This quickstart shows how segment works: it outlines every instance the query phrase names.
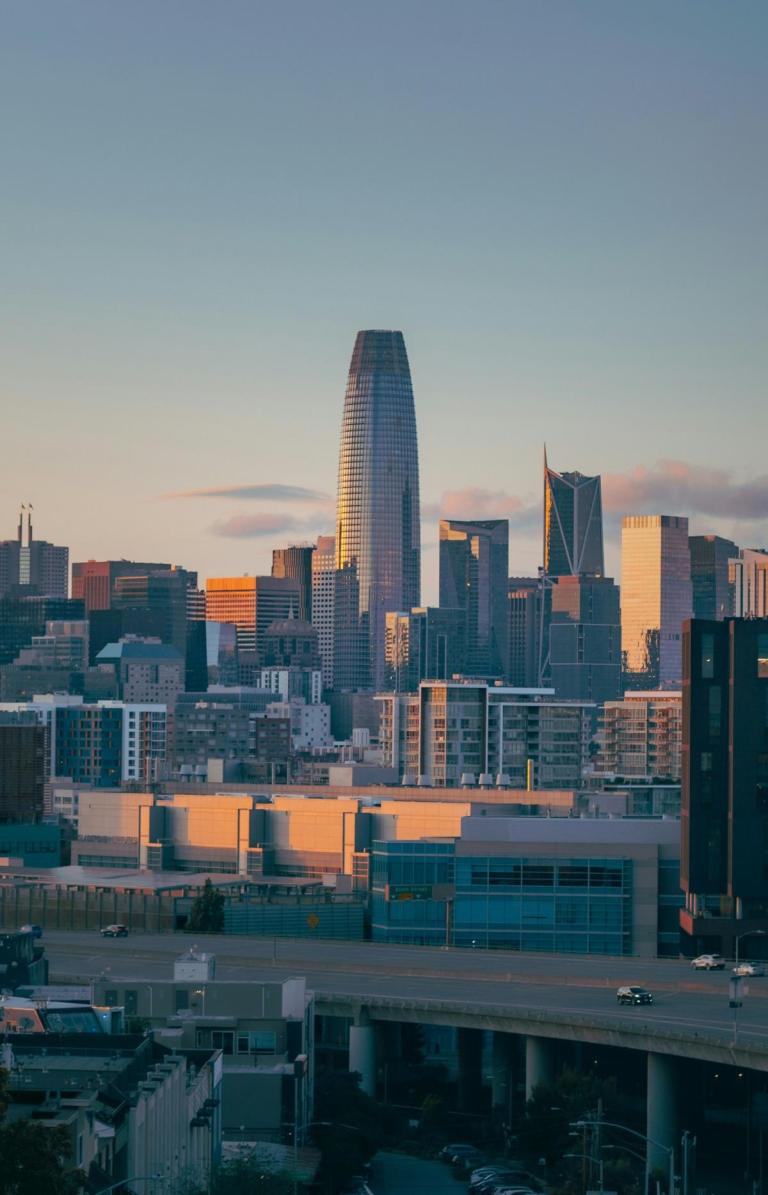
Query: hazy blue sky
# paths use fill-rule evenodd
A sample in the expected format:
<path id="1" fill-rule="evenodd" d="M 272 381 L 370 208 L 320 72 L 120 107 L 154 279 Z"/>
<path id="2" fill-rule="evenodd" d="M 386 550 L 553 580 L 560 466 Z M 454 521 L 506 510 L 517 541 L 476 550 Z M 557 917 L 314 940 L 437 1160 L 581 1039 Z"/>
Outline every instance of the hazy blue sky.
<path id="1" fill-rule="evenodd" d="M 434 597 L 436 512 L 512 514 L 511 571 L 532 569 L 539 560 L 538 511 L 542 441 L 556 468 L 604 473 L 610 509 L 690 514 L 698 530 L 720 530 L 755 545 L 768 541 L 766 417 L 768 8 L 764 0 L 562 0 L 308 1 L 210 0 L 11 0 L 3 5 L 0 47 L 2 311 L 0 533 L 12 534 L 19 500 L 34 502 L 38 535 L 71 545 L 73 558 L 123 556 L 172 560 L 207 574 L 266 570 L 271 546 L 332 528 L 338 434 L 348 358 L 358 327 L 400 327 L 409 348 L 419 423 L 427 597 Z M 165 493 L 239 486 L 239 495 L 163 499 Z M 255 489 L 279 484 L 309 489 L 309 496 Z"/>

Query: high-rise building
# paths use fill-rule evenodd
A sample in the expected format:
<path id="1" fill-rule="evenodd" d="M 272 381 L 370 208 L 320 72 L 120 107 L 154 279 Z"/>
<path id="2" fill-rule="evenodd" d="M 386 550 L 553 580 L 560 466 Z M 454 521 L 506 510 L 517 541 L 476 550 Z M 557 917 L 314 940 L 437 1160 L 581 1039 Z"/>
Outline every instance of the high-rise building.
<path id="1" fill-rule="evenodd" d="M 388 612 L 386 618 L 385 655 L 385 687 L 388 691 L 415 692 L 423 679 L 448 680 L 465 671 L 466 614 L 464 610 L 438 607 L 420 607 L 408 612 Z"/>
<path id="2" fill-rule="evenodd" d="M 508 655 L 505 673 L 508 683 L 515 687 L 531 688 L 538 685 L 540 676 L 539 663 L 541 652 L 540 638 L 541 634 L 542 600 L 544 588 L 541 577 L 510 577 L 508 583 Z"/>
<path id="3" fill-rule="evenodd" d="M 0 598 L 0 664 L 12 664 L 22 649 L 30 646 L 34 638 L 45 635 L 47 624 L 53 620 L 81 620 L 85 617 L 82 600 L 33 595 L 18 597 L 7 596 Z"/>
<path id="4" fill-rule="evenodd" d="M 312 557 L 312 605 L 311 622 L 317 627 L 321 660 L 323 687 L 330 690 L 334 684 L 334 655 L 336 572 L 336 559 L 335 536 L 319 536 Z"/>
<path id="5" fill-rule="evenodd" d="M 7 594 L 33 594 L 50 597 L 66 598 L 68 594 L 69 549 L 33 538 L 31 508 L 21 507 L 16 540 L 0 541 L 0 599 Z"/>
<path id="6" fill-rule="evenodd" d="M 621 692 L 621 634 L 619 589 L 610 578 L 582 575 L 556 577 L 551 586 L 549 681 L 558 698 L 579 700 L 600 703 L 618 698 Z"/>
<path id="7" fill-rule="evenodd" d="M 463 521 L 452 519 L 441 519 L 439 533 L 439 595 L 441 609 L 464 609 L 466 622 L 466 656 L 465 667 L 468 675 L 480 677 L 502 677 L 506 671 L 508 651 L 508 549 L 509 529 L 508 520 Z"/>
<path id="8" fill-rule="evenodd" d="M 357 617 L 348 628 L 335 623 L 340 634 L 334 659 L 335 685 L 339 688 L 339 666 L 343 663 L 349 688 L 381 688 L 384 676 L 385 614 L 392 610 L 409 610 L 420 604 L 420 511 L 417 430 L 409 364 L 401 331 L 359 331 L 354 346 L 345 397 L 339 459 L 336 530 L 336 569 L 354 571 L 354 585 L 346 584 L 348 598 L 357 593 Z"/>
<path id="9" fill-rule="evenodd" d="M 729 575 L 732 597 L 732 612 L 736 617 L 751 618 L 768 618 L 768 552 L 757 549 L 744 549 L 729 561 Z"/>
<path id="10" fill-rule="evenodd" d="M 72 597 L 82 599 L 88 616 L 93 611 L 109 609 L 113 607 L 117 579 L 121 577 L 142 576 L 158 572 L 168 572 L 172 566 L 168 563 L 149 563 L 124 560 L 114 561 L 89 561 L 72 563 Z"/>
<path id="11" fill-rule="evenodd" d="M 729 578 L 729 560 L 738 556 L 739 550 L 734 542 L 713 534 L 689 536 L 691 567 L 693 618 L 722 619 L 732 614 L 732 599 Z"/>
<path id="12" fill-rule="evenodd" d="M 185 660 L 185 687 L 196 691 L 207 684 L 207 671 L 204 620 L 204 596 L 197 586 L 197 572 L 174 566 L 169 569 L 160 569 L 143 573 L 125 574 L 115 577 L 110 611 L 94 611 L 91 632 L 91 650 L 98 652 L 109 642 L 115 642 L 127 635 L 149 638 L 159 638 L 163 643 L 174 646 Z M 103 633 L 110 631 L 111 616 L 115 616 L 119 625 L 103 640 Z"/>
<path id="13" fill-rule="evenodd" d="M 272 554 L 272 576 L 278 578 L 291 578 L 297 581 L 299 588 L 299 601 L 296 616 L 300 619 L 308 622 L 312 622 L 313 557 L 315 550 L 315 545 L 294 545 L 274 550 Z"/>
<path id="14" fill-rule="evenodd" d="M 545 575 L 550 578 L 585 574 L 603 576 L 604 568 L 601 481 L 599 476 L 586 476 L 578 472 L 559 473 L 548 467 L 545 449 L 544 468 L 544 541 L 543 550 Z"/>
<path id="15" fill-rule="evenodd" d="M 691 616 L 692 606 L 691 568 L 687 518 L 664 515 L 634 515 L 625 517 L 622 522 L 621 641 L 625 688 L 641 689 L 680 688 L 682 675 L 682 659 L 681 650 L 683 622 Z"/>
<path id="16" fill-rule="evenodd" d="M 768 619 L 690 620 L 684 628 L 683 723 L 681 819 L 681 885 L 685 894 L 685 909 L 679 913 L 684 954 L 715 950 L 731 958 L 735 937 L 757 930 L 763 937 L 768 931 L 768 904 L 766 900 L 766 845 L 768 841 L 768 756 L 766 734 L 768 703 Z"/>
<path id="17" fill-rule="evenodd" d="M 26 822 L 33 823 L 41 819 L 44 811 L 44 788 L 46 777 L 46 730 L 37 721 L 33 714 L 24 712 L 16 713 L 0 713 L 0 822 Z"/>
<path id="18" fill-rule="evenodd" d="M 224 578 L 208 578 L 206 585 L 206 617 L 212 621 L 233 623 L 237 629 L 238 653 L 254 653 L 258 664 L 262 662 L 265 632 L 272 623 L 297 615 L 300 597 L 299 581 L 288 577 L 281 578 L 270 576 L 243 576 Z"/>
<path id="19" fill-rule="evenodd" d="M 625 779 L 679 781 L 681 772 L 682 716 L 682 698 L 680 692 L 667 690 L 626 692 L 622 701 L 606 701 L 600 716 L 599 753 L 594 763 L 597 774 L 617 776 Z"/>

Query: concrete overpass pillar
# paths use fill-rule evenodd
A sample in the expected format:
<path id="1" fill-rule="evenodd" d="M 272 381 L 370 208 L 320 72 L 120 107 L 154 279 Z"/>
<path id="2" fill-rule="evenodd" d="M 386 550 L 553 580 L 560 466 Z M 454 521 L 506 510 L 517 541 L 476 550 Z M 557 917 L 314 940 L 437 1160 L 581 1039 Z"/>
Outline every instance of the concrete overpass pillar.
<path id="1" fill-rule="evenodd" d="M 458 1080 L 458 1104 L 460 1110 L 476 1112 L 478 1108 L 482 1084 L 482 1031 L 468 1028 L 458 1028 L 457 1033 Z"/>
<path id="2" fill-rule="evenodd" d="M 513 1037 L 506 1033 L 494 1031 L 492 1039 L 492 1110 L 494 1119 L 502 1123 L 509 1123 L 510 1115 L 512 1096 L 512 1075 Z"/>
<path id="3" fill-rule="evenodd" d="M 527 1035 L 525 1040 L 526 1044 L 525 1057 L 525 1097 L 527 1102 L 531 1098 L 534 1088 L 539 1085 L 551 1082 L 554 1074 L 554 1043 L 550 1039 Z"/>
<path id="4" fill-rule="evenodd" d="M 677 1137 L 677 1071 L 676 1060 L 670 1056 L 649 1052 L 647 1056 L 647 1071 L 646 1134 L 648 1138 L 648 1174 L 657 1169 L 667 1175 L 670 1171 L 670 1160 L 669 1147 L 673 1148 Z"/>
<path id="5" fill-rule="evenodd" d="M 374 1098 L 376 1089 L 376 1058 L 375 1029 L 371 1023 L 367 1008 L 362 1006 L 349 1030 L 349 1071 L 361 1074 L 360 1088 L 367 1094 Z"/>

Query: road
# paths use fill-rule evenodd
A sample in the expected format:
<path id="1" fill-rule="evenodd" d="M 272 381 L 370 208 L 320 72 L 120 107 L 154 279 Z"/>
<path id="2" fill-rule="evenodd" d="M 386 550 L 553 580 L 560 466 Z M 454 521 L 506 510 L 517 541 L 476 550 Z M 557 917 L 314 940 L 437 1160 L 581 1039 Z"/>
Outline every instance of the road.
<path id="1" fill-rule="evenodd" d="M 436 1161 L 425 1160 L 388 1152 L 380 1152 L 375 1157 L 370 1185 L 375 1195 L 457 1195 L 462 1192 L 466 1195 L 466 1184 L 453 1177 L 450 1167 Z"/>
<path id="2" fill-rule="evenodd" d="M 51 961 L 51 981 L 86 982 L 106 969 L 114 977 L 145 979 L 172 978 L 174 958 L 194 945 L 217 956 L 217 979 L 280 979 L 301 974 L 321 1001 L 395 1002 L 401 999 L 469 1007 L 479 1013 L 502 1010 L 513 1016 L 576 1015 L 595 1019 L 608 1030 L 636 1031 L 642 1028 L 719 1042 L 721 1046 L 732 1041 L 735 1017 L 728 1004 L 729 972 L 694 972 L 685 960 L 560 956 L 338 942 L 213 935 L 208 936 L 135 934 L 125 939 L 103 939 L 96 933 L 47 931 L 43 940 Z M 744 1045 L 765 1049 L 768 1068 L 768 977 L 748 981 L 748 994 L 739 1013 L 738 1041 Z M 629 1007 L 616 1005 L 616 987 L 628 983 L 642 984 L 654 992 L 653 1006 Z"/>

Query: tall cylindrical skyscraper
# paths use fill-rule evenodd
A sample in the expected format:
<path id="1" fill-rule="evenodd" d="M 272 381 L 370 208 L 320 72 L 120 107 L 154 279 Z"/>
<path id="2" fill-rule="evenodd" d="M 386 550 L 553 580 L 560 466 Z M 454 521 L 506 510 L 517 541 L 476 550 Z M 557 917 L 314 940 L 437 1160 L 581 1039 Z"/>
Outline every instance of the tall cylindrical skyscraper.
<path id="1" fill-rule="evenodd" d="M 384 681 L 385 647 L 385 616 L 387 611 L 407 611 L 420 604 L 420 513 L 417 433 L 409 364 L 401 331 L 359 331 L 350 366 L 344 405 L 339 461 L 336 532 L 337 592 L 336 647 L 334 655 L 334 688 L 382 688 Z"/>

